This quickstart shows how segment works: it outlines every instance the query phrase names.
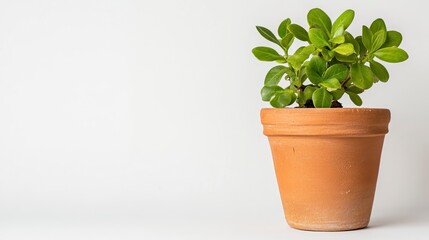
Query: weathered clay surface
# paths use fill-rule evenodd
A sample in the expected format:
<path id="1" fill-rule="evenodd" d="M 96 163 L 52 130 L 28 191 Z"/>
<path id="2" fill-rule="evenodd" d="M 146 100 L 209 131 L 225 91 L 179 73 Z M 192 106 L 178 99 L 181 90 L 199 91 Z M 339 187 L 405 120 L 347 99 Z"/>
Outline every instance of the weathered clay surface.
<path id="1" fill-rule="evenodd" d="M 384 135 L 388 132 L 388 124 L 390 120 L 390 111 L 386 109 L 261 109 L 261 119 L 264 126 L 264 133 L 268 136 L 272 152 L 277 179 L 286 218 L 289 225 L 299 229 L 321 231 L 336 231 L 357 229 L 366 227 L 369 222 L 374 196 Z"/>

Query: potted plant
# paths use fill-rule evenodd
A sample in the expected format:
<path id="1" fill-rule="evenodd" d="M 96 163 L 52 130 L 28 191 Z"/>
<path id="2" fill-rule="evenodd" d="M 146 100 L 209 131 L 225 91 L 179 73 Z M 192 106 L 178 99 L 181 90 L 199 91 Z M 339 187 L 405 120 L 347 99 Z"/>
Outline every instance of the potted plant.
<path id="1" fill-rule="evenodd" d="M 391 63 L 403 62 L 408 58 L 408 54 L 399 47 L 403 36 L 397 31 L 387 30 L 385 22 L 379 18 L 372 22 L 369 27 L 363 25 L 361 36 L 354 37 L 347 29 L 354 19 L 354 10 L 346 10 L 332 23 L 330 17 L 318 7 L 309 11 L 307 17 L 309 30 L 291 22 L 289 18 L 280 23 L 278 30 L 278 37 L 267 28 L 256 26 L 257 30 L 264 38 L 277 45 L 282 50 L 281 54 L 269 47 L 257 47 L 252 50 L 255 57 L 262 61 L 271 61 L 279 63 L 267 72 L 261 94 L 262 100 L 269 102 L 275 108 L 265 108 L 261 110 L 261 120 L 270 144 L 275 169 L 286 220 L 291 227 L 307 230 L 326 231 L 352 230 L 366 227 L 369 222 L 374 196 L 384 136 L 388 131 L 391 112 L 387 109 L 363 108 L 343 108 L 339 100 L 347 95 L 355 105 L 362 106 L 362 100 L 359 95 L 379 82 L 388 82 L 389 73 L 379 60 Z M 290 55 L 291 45 L 299 39 L 303 45 Z M 296 108 L 285 108 L 296 103 Z"/>

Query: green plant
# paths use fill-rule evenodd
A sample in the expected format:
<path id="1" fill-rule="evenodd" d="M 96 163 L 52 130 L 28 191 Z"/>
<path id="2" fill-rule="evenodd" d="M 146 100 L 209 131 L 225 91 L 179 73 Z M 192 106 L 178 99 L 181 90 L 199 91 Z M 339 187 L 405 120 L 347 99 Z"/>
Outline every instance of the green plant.
<path id="1" fill-rule="evenodd" d="M 384 21 L 380 18 L 376 19 L 369 27 L 363 26 L 361 36 L 354 37 L 346 30 L 354 19 L 354 10 L 346 10 L 332 23 L 328 15 L 318 7 L 308 11 L 307 19 L 309 26 L 309 31 L 296 24 L 291 23 L 289 18 L 280 23 L 278 30 L 279 39 L 268 29 L 257 25 L 257 30 L 263 37 L 279 46 L 285 54 L 280 54 L 275 50 L 268 47 L 257 47 L 252 50 L 255 57 L 262 61 L 274 61 L 281 64 L 270 69 L 265 78 L 264 86 L 261 91 L 262 101 L 269 101 L 274 108 L 282 108 L 297 102 L 300 107 L 315 108 L 343 107 L 338 101 L 345 93 L 349 96 L 352 102 L 358 106 L 363 105 L 359 94 L 370 88 L 378 81 L 385 82 L 390 78 L 387 70 L 377 59 L 392 63 L 402 62 L 408 58 L 408 54 L 402 49 L 398 47 L 402 40 L 402 35 L 396 31 L 388 31 Z M 295 39 L 308 43 L 304 46 L 299 47 L 293 54 L 289 56 L 289 50 Z M 283 77 L 290 84 L 285 88 L 279 86 Z M 305 83 L 308 78 L 309 83 Z"/>

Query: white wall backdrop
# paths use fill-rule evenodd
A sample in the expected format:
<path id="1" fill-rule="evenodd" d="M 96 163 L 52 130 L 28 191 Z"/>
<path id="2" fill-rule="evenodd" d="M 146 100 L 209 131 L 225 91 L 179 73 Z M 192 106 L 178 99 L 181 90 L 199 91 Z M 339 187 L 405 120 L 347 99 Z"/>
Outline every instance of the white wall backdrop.
<path id="1" fill-rule="evenodd" d="M 194 232 L 192 225 L 180 227 L 174 225 L 189 221 L 204 223 L 202 229 L 215 239 L 238 239 L 240 232 L 225 227 L 226 235 L 218 238 L 211 221 L 222 223 L 251 222 L 242 226 L 243 232 L 254 230 L 246 239 L 262 239 L 263 234 L 277 233 L 280 239 L 284 231 L 289 231 L 284 220 L 268 145 L 259 121 L 259 109 L 268 106 L 260 100 L 259 93 L 266 72 L 273 64 L 258 62 L 251 53 L 252 47 L 268 44 L 257 32 L 254 26 L 261 25 L 273 29 L 287 16 L 297 23 L 306 24 L 306 14 L 312 7 L 320 7 L 331 15 L 336 16 L 350 7 L 357 12 L 350 31 L 357 35 L 362 24 L 368 25 L 378 17 L 385 18 L 388 28 L 403 32 L 403 46 L 411 57 L 406 63 L 387 65 L 392 77 L 387 84 L 380 83 L 364 94 L 364 107 L 390 107 L 392 114 L 391 131 L 386 139 L 373 215 L 374 227 L 418 223 L 421 216 L 427 215 L 429 196 L 429 157 L 427 93 L 427 63 L 429 30 L 426 26 L 427 10 L 425 1 L 414 0 L 404 1 L 307 1 L 271 0 L 263 1 L 129 0 L 27 1 L 0 1 L 0 226 L 0 235 L 5 239 L 45 239 L 49 236 L 74 239 L 75 231 L 66 236 L 60 228 L 47 235 L 33 227 L 42 222 L 77 222 L 92 219 L 94 223 L 110 219 L 127 221 L 132 218 L 147 223 L 135 225 L 152 234 L 171 233 L 166 239 L 180 239 L 181 234 Z M 98 240 L 103 228 L 98 225 L 80 233 Z M 99 239 L 121 238 L 123 234 L 119 231 Z M 267 222 L 276 226 L 257 230 L 253 227 Z M 203 239 L 192 234 L 182 239 Z M 32 238 L 25 238 L 25 233 L 31 234 Z M 348 100 L 346 106 L 353 106 Z"/>

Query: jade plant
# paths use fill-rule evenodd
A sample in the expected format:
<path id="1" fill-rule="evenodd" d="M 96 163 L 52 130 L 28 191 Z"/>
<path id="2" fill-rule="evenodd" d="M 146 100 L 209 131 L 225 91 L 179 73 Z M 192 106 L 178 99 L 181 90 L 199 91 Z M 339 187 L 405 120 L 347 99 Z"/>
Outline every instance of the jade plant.
<path id="1" fill-rule="evenodd" d="M 355 37 L 347 31 L 354 18 L 354 10 L 345 10 L 332 24 L 330 17 L 323 10 L 316 8 L 309 10 L 307 17 L 309 27 L 308 31 L 299 25 L 294 23 L 288 18 L 281 22 L 278 28 L 278 37 L 270 30 L 261 26 L 256 27 L 258 32 L 267 40 L 277 45 L 281 50 L 281 54 L 272 48 L 263 46 L 257 47 L 252 50 L 255 57 L 262 61 L 272 61 L 280 64 L 270 69 L 266 75 L 261 94 L 263 101 L 269 101 L 274 108 L 283 108 L 296 102 L 300 108 L 328 108 L 343 107 L 339 101 L 346 93 L 356 106 L 362 106 L 362 100 L 359 94 L 372 87 L 375 82 L 387 82 L 389 78 L 389 73 L 379 60 L 391 63 L 398 63 L 408 59 L 408 53 L 399 47 L 403 36 L 397 31 L 387 30 L 385 22 L 380 18 L 373 21 L 369 27 L 362 25 L 362 34 Z M 289 51 L 296 38 L 304 43 L 291 55 Z"/>

